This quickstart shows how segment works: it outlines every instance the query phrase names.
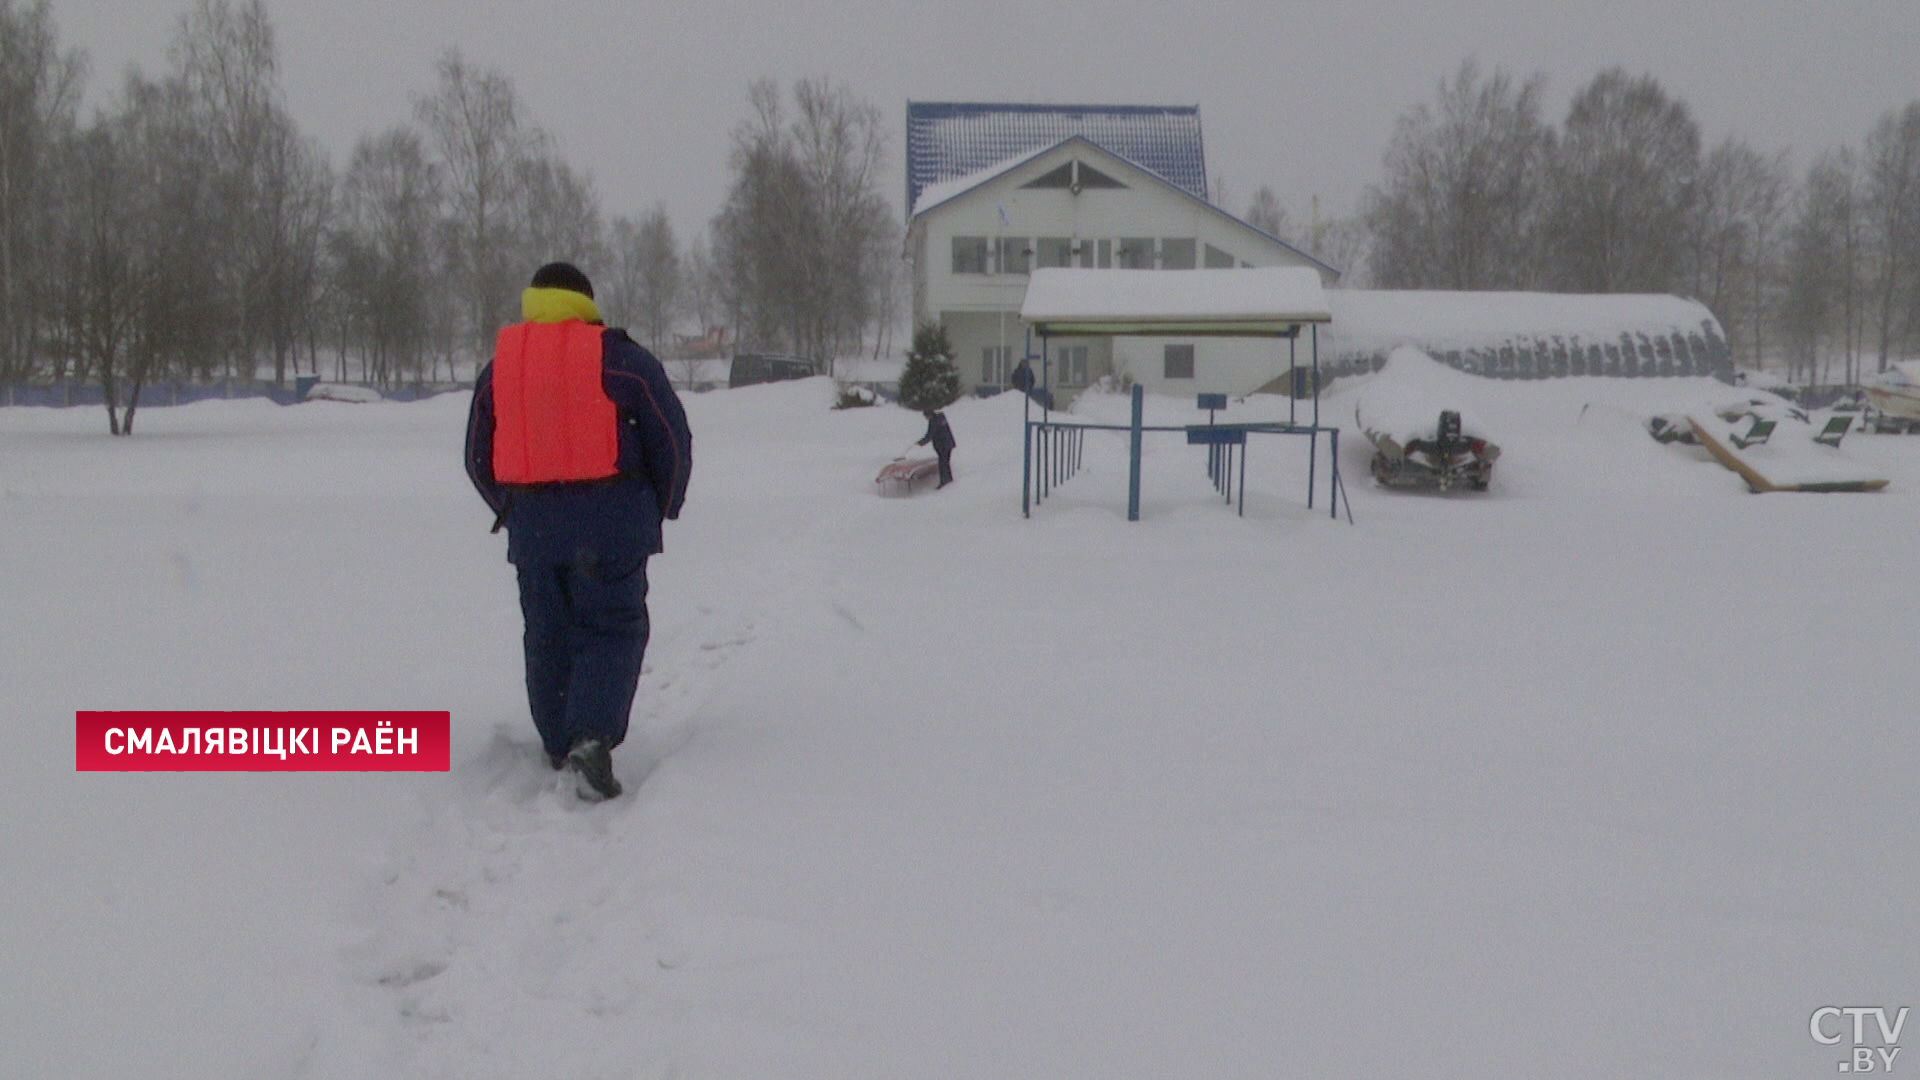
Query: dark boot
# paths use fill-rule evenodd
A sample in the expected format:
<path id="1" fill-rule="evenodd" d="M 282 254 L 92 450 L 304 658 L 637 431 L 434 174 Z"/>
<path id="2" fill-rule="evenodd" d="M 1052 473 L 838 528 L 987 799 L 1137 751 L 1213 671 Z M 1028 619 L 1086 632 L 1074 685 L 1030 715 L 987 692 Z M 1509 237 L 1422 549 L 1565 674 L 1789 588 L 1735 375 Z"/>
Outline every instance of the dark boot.
<path id="1" fill-rule="evenodd" d="M 567 764 L 576 774 L 579 780 L 578 794 L 581 798 L 591 801 L 616 798 L 622 793 L 622 788 L 612 771 L 610 751 L 600 739 L 586 738 L 575 744 L 567 756 Z"/>

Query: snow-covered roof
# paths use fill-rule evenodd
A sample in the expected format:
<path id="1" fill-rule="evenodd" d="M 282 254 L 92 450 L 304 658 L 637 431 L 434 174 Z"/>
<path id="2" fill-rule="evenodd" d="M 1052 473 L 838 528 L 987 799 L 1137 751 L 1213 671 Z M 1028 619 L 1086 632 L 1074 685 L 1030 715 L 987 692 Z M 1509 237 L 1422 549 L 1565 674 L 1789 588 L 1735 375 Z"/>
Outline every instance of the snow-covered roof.
<path id="1" fill-rule="evenodd" d="M 924 188 L 962 177 L 1078 135 L 1156 174 L 1204 201 L 1209 196 L 1198 106 L 1069 105 L 908 102 L 906 144 L 907 184 L 905 205 L 910 209 L 920 204 Z"/>
<path id="2" fill-rule="evenodd" d="M 1460 292 L 1433 290 L 1341 290 L 1329 295 L 1343 334 L 1402 336 L 1419 335 L 1440 342 L 1479 343 L 1489 334 L 1577 334 L 1596 339 L 1619 334 L 1623 327 L 1644 328 L 1698 329 L 1703 319 L 1713 319 L 1709 311 L 1697 302 L 1670 295 L 1616 294 L 1560 294 L 1517 292 Z"/>
<path id="3" fill-rule="evenodd" d="M 1222 335 L 1245 336 L 1285 333 L 1301 324 L 1329 322 L 1331 316 L 1319 273 L 1310 267 L 1266 267 L 1229 269 L 1160 270 L 1045 268 L 1032 271 L 1021 310 L 1021 319 L 1050 334 Z"/>
<path id="4" fill-rule="evenodd" d="M 1676 296 L 1636 294 L 1567 294 L 1417 290 L 1331 290 L 1327 299 L 1334 318 L 1331 337 L 1322 340 L 1323 358 L 1332 366 L 1379 366 L 1394 348 L 1409 344 L 1454 367 L 1476 373 L 1528 377 L 1565 374 L 1731 375 L 1730 358 L 1720 324 L 1703 304 Z"/>
<path id="5" fill-rule="evenodd" d="M 963 175 L 928 185 L 920 191 L 916 202 L 909 205 L 908 219 L 916 217 L 1038 157 L 1045 155 L 1066 140 L 1038 146 L 1027 152 Z"/>

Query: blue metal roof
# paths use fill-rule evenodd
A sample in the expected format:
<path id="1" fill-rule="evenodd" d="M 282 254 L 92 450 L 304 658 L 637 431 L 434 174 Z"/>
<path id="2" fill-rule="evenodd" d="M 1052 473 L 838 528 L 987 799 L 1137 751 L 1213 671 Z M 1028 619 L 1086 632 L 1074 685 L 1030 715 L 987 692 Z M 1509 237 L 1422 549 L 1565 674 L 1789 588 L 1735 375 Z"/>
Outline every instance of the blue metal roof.
<path id="1" fill-rule="evenodd" d="M 1209 196 L 1198 106 L 1135 106 L 945 103 L 909 101 L 907 112 L 907 212 L 911 214 L 922 190 L 931 185 L 975 173 L 1017 156 L 1077 135 L 1157 175 L 1205 202 Z"/>

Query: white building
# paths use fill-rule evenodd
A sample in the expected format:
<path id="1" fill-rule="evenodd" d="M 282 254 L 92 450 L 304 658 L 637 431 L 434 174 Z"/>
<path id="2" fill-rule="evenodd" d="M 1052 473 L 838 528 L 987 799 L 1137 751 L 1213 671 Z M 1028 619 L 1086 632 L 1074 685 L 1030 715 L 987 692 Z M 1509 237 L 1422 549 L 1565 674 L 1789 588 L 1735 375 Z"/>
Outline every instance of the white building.
<path id="1" fill-rule="evenodd" d="M 1209 202 L 1197 107 L 983 105 L 908 103 L 908 258 L 912 266 L 914 318 L 941 322 L 951 336 L 965 389 L 1006 387 L 1032 343 L 1018 315 L 1032 269 L 1047 267 L 1112 268 L 1156 272 L 1239 267 L 1311 266 L 1330 284 L 1339 272 Z M 1065 396 L 1108 374 L 1166 392 L 1251 392 L 1286 372 L 1285 342 L 1212 338 L 1086 338 L 1052 339 L 1049 368 L 1054 391 Z"/>

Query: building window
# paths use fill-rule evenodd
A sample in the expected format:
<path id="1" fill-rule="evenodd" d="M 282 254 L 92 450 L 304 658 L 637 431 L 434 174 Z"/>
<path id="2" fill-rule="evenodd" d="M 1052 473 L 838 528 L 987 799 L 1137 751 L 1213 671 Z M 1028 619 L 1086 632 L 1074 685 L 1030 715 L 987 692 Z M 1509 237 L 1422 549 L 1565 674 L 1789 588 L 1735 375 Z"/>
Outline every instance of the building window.
<path id="1" fill-rule="evenodd" d="M 1112 240 L 1102 239 L 1097 242 L 1097 268 L 1112 268 Z"/>
<path id="2" fill-rule="evenodd" d="M 1000 237 L 997 242 L 998 266 L 1000 274 L 1027 274 L 1029 270 L 1029 260 L 1032 253 L 1027 237 Z"/>
<path id="3" fill-rule="evenodd" d="M 984 274 L 988 272 L 988 242 L 985 236 L 954 236 L 952 240 L 952 273 L 957 274 Z"/>
<path id="4" fill-rule="evenodd" d="M 1012 366 L 1012 346 L 985 346 L 982 351 L 981 384 L 991 386 L 1006 385 Z"/>
<path id="5" fill-rule="evenodd" d="M 1074 243 L 1071 238 L 1059 237 L 1040 237 L 1035 244 L 1036 266 L 1040 268 L 1059 267 L 1069 267 L 1073 265 Z"/>
<path id="6" fill-rule="evenodd" d="M 1220 268 L 1234 268 L 1237 261 L 1232 254 L 1207 243 L 1204 248 L 1204 266 L 1209 269 Z"/>
<path id="7" fill-rule="evenodd" d="M 1135 237 L 1125 237 L 1120 240 L 1117 255 L 1117 267 L 1124 269 L 1152 269 L 1154 264 L 1154 242 L 1153 238 Z"/>
<path id="8" fill-rule="evenodd" d="M 1164 238 L 1160 240 L 1161 269 L 1194 269 L 1196 265 L 1196 240 L 1192 238 Z"/>
<path id="9" fill-rule="evenodd" d="M 1056 367 L 1058 382 L 1062 387 L 1076 387 L 1088 385 L 1088 359 L 1089 347 L 1085 345 L 1057 346 L 1056 353 Z"/>
<path id="10" fill-rule="evenodd" d="M 1169 379 L 1193 379 L 1195 375 L 1195 347 L 1191 344 L 1169 344 L 1164 347 L 1164 378 Z"/>

